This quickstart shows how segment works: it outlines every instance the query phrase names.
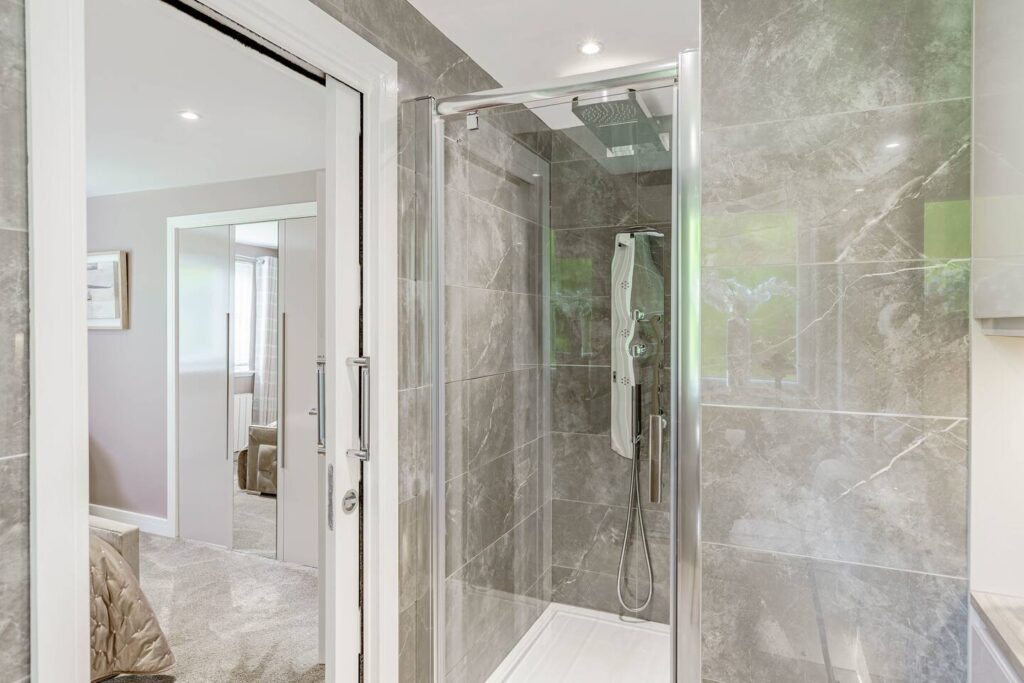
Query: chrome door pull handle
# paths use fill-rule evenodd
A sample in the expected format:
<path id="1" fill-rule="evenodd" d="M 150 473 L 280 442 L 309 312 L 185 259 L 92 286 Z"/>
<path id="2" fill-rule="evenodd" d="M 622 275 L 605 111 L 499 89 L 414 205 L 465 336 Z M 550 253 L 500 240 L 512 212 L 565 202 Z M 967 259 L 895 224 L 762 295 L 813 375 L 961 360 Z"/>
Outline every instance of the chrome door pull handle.
<path id="1" fill-rule="evenodd" d="M 355 357 L 347 359 L 347 366 L 357 368 L 359 373 L 358 424 L 358 447 L 347 451 L 347 455 L 364 461 L 368 460 L 370 456 L 370 359 L 366 357 Z"/>
<path id="2" fill-rule="evenodd" d="M 326 455 L 326 408 L 325 404 L 326 400 L 325 373 L 326 359 L 322 356 L 318 356 L 316 364 L 317 400 L 317 407 L 309 413 L 317 416 L 317 452 L 321 455 Z"/>

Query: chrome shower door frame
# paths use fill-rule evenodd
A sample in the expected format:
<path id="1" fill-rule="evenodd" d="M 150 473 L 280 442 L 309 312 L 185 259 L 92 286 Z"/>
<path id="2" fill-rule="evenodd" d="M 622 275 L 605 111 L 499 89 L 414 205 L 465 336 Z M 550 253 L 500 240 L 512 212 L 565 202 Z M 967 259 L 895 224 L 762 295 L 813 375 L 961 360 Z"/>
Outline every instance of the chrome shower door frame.
<path id="1" fill-rule="evenodd" d="M 700 51 L 681 51 L 676 60 L 639 65 L 565 79 L 522 89 L 501 89 L 440 99 L 424 98 L 416 102 L 416 214 L 429 218 L 430 331 L 432 456 L 431 513 L 431 603 L 433 682 L 440 683 L 445 680 L 445 521 L 445 346 L 444 228 L 445 118 L 454 114 L 469 114 L 490 108 L 585 94 L 599 90 L 658 81 L 675 81 L 673 111 L 671 322 L 671 398 L 670 421 L 672 552 L 670 604 L 672 681 L 679 683 L 701 683 L 701 600 L 700 507 L 701 503 L 700 396 Z"/>

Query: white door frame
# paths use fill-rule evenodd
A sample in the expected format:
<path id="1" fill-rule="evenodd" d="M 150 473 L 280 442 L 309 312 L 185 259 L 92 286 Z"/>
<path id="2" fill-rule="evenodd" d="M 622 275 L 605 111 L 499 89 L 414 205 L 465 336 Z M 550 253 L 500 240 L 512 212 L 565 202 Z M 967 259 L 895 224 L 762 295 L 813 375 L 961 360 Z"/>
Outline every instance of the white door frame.
<path id="1" fill-rule="evenodd" d="M 31 364 L 30 500 L 32 680 L 38 683 L 62 683 L 89 680 L 88 494 L 88 410 L 85 261 L 86 257 L 84 0 L 26 0 L 30 250 Z M 364 469 L 365 561 L 364 666 L 368 682 L 397 681 L 398 633 L 397 368 L 397 69 L 394 61 L 307 0 L 203 0 L 213 10 L 362 93 L 363 126 L 364 346 L 373 358 L 371 439 L 376 455 Z M 344 372 L 344 358 L 329 358 L 331 369 Z M 353 679 L 338 672 L 337 681 Z M 348 444 L 328 444 L 339 451 Z"/>

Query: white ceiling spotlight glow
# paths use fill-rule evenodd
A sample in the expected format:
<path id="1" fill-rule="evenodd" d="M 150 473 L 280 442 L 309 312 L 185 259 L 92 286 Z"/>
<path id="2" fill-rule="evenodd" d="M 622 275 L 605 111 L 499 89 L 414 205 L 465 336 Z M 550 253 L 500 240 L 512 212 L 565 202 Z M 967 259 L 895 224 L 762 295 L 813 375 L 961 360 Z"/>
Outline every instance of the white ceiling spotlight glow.
<path id="1" fill-rule="evenodd" d="M 896 141 L 888 143 L 884 146 L 889 149 L 893 149 L 897 148 L 901 146 L 901 142 L 894 142 Z"/>
<path id="2" fill-rule="evenodd" d="M 603 50 L 603 44 L 596 40 L 590 39 L 578 44 L 578 50 L 583 54 L 589 56 L 595 55 L 599 53 Z"/>
<path id="3" fill-rule="evenodd" d="M 180 117 L 186 120 L 193 121 L 199 120 L 201 118 L 199 114 L 191 110 L 184 110 L 177 113 Z"/>

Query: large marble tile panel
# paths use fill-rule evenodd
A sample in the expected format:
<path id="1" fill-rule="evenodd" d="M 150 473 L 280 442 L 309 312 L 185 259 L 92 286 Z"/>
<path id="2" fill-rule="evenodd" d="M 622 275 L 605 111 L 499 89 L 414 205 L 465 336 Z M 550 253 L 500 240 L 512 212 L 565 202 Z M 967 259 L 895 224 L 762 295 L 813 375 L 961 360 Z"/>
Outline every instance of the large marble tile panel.
<path id="1" fill-rule="evenodd" d="M 625 525 L 625 508 L 555 498 L 552 502 L 552 563 L 557 566 L 613 575 L 617 573 Z"/>
<path id="2" fill-rule="evenodd" d="M 703 450 L 703 537 L 707 541 L 824 558 L 956 576 L 966 576 L 967 420 L 944 420 L 759 409 L 706 407 L 702 416 Z"/>
<path id="3" fill-rule="evenodd" d="M 837 115 L 811 117 L 710 131 L 703 136 L 702 195 L 703 263 L 713 265 L 816 263 L 970 257 L 970 100 L 960 100 Z"/>
<path id="4" fill-rule="evenodd" d="M 451 479 L 537 439 L 540 435 L 540 417 L 539 395 L 542 390 L 540 370 L 535 368 L 449 383 L 446 388 L 446 476 Z"/>
<path id="5" fill-rule="evenodd" d="M 590 572 L 577 568 L 570 568 L 553 565 L 551 569 L 552 601 L 622 615 L 628 614 L 619 605 L 616 590 L 616 576 L 612 574 Z"/>
<path id="6" fill-rule="evenodd" d="M 551 423 L 553 431 L 560 432 L 591 434 L 607 434 L 610 429 L 610 392 L 611 388 L 610 371 L 608 367 L 566 366 L 560 366 L 551 368 Z"/>
<path id="7" fill-rule="evenodd" d="M 399 606 L 401 610 L 408 609 L 430 589 L 430 495 L 424 494 L 399 504 Z"/>
<path id="8" fill-rule="evenodd" d="M 770 0 L 753 5 L 732 0 L 702 0 L 702 36 L 703 128 L 708 130 L 722 126 L 792 118 L 823 113 L 865 110 L 904 104 L 969 97 L 971 86 L 971 3 L 966 0 L 797 0 Z"/>
<path id="9" fill-rule="evenodd" d="M 372 32 L 385 52 L 414 66 L 455 92 L 468 92 L 470 70 L 465 65 L 472 63 L 469 57 L 406 0 L 348 0 L 341 6 L 343 22 L 349 25 L 356 23 Z"/>
<path id="10" fill-rule="evenodd" d="M 621 227 L 607 227 L 552 231 L 551 285 L 552 296 L 562 298 L 607 297 L 611 295 L 611 265 L 615 247 L 616 234 L 621 231 Z"/>
<path id="11" fill-rule="evenodd" d="M 550 218 L 552 229 L 578 228 L 585 227 L 625 226 L 635 224 L 638 218 L 637 179 L 635 168 L 626 173 L 616 174 L 611 173 L 597 161 L 589 158 L 551 164 Z"/>
<path id="12" fill-rule="evenodd" d="M 840 681 L 853 680 L 961 682 L 966 680 L 966 581 L 937 576 L 839 563 L 705 544 L 703 556 L 703 665 L 705 678 L 736 683 L 769 681 Z"/>
<path id="13" fill-rule="evenodd" d="M 446 488 L 446 560 L 448 573 L 452 574 L 525 519 L 537 511 L 540 506 L 539 440 L 484 464 L 448 482 Z"/>
<path id="14" fill-rule="evenodd" d="M 0 669 L 4 674 L 4 679 L 12 681 L 28 680 L 30 652 L 29 565 L 29 469 L 28 455 L 0 458 Z"/>
<path id="15" fill-rule="evenodd" d="M 596 503 L 608 506 L 626 506 L 628 497 L 628 486 L 631 469 L 631 461 L 617 454 L 610 446 L 610 438 L 607 434 L 597 435 L 555 432 L 550 435 L 553 481 L 553 497 L 587 503 Z"/>
<path id="16" fill-rule="evenodd" d="M 953 417 L 966 416 L 968 265 L 966 261 L 912 261 L 891 263 L 703 269 L 702 365 L 704 402 L 715 404 L 777 406 Z"/>
<path id="17" fill-rule="evenodd" d="M 398 661 L 399 683 L 416 683 L 416 641 L 415 637 L 416 619 L 416 605 L 411 605 L 402 610 L 399 615 L 399 625 L 398 640 L 399 656 Z"/>
<path id="18" fill-rule="evenodd" d="M 542 224 L 542 201 L 547 163 L 535 152 L 501 128 L 500 124 L 484 114 L 479 118 L 479 129 L 467 131 L 465 147 L 468 177 L 469 193 L 479 199 L 537 224 Z"/>
<path id="19" fill-rule="evenodd" d="M 398 459 L 399 465 L 399 499 L 403 501 L 429 491 L 431 472 L 431 464 L 430 460 L 432 439 L 431 426 L 431 386 L 399 391 Z"/>
<path id="20" fill-rule="evenodd" d="M 0 456 L 22 454 L 28 452 L 29 438 L 29 317 L 28 258 L 28 233 L 19 231 L 0 230 L 0 290 L 3 294 L 3 309 L 0 313 Z"/>
<path id="21" fill-rule="evenodd" d="M 446 286 L 446 309 L 445 344 L 447 379 L 454 380 L 478 377 L 509 371 L 513 368 L 515 319 L 515 295 L 511 293 L 484 289 Z"/>
<path id="22" fill-rule="evenodd" d="M 449 681 L 484 681 L 542 612 L 548 603 L 538 596 L 536 588 L 545 569 L 539 563 L 540 515 L 534 513 L 446 581 L 446 653 Z"/>
<path id="23" fill-rule="evenodd" d="M 550 300 L 552 325 L 552 360 L 555 364 L 576 365 L 610 365 L 611 312 L 610 307 L 610 297 L 598 297 L 581 296 L 577 297 L 555 297 Z"/>
<path id="24" fill-rule="evenodd" d="M 429 282 L 398 279 L 398 317 L 399 335 L 398 339 L 399 361 L 399 390 L 422 386 L 429 382 L 430 368 L 428 351 L 429 331 Z"/>
<path id="25" fill-rule="evenodd" d="M 28 225 L 27 204 L 27 136 L 26 103 L 25 38 L 24 5 L 20 0 L 9 0 L 0 5 L 0 142 L 0 230 L 26 230 Z"/>

